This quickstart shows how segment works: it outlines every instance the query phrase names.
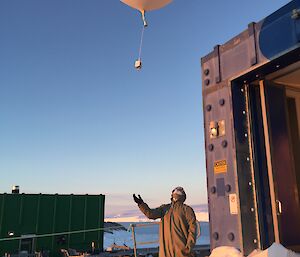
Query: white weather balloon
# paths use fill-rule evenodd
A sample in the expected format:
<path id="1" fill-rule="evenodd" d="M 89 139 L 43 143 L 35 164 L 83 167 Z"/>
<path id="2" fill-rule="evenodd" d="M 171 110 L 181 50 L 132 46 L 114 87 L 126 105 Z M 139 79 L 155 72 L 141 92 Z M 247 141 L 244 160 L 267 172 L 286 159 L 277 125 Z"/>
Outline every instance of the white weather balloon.
<path id="1" fill-rule="evenodd" d="M 141 55 L 142 46 L 144 30 L 148 25 L 145 18 L 145 12 L 154 10 L 159 9 L 167 5 L 173 1 L 171 0 L 120 0 L 120 1 L 129 6 L 140 11 L 142 16 L 143 23 L 143 27 L 142 32 L 138 59 L 135 62 L 135 67 L 138 71 L 142 68 Z"/>
<path id="2" fill-rule="evenodd" d="M 121 0 L 121 1 L 129 6 L 138 10 L 142 12 L 143 11 L 149 11 L 162 8 L 171 2 L 173 1 L 171 0 Z"/>

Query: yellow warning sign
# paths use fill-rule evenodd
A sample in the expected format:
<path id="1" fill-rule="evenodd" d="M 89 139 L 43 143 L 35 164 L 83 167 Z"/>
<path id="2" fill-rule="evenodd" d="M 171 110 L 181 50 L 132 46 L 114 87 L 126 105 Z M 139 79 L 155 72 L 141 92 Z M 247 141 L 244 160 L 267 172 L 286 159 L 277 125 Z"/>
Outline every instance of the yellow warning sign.
<path id="1" fill-rule="evenodd" d="M 215 161 L 214 164 L 214 173 L 223 173 L 227 172 L 227 161 L 225 160 L 218 160 L 220 161 Z"/>

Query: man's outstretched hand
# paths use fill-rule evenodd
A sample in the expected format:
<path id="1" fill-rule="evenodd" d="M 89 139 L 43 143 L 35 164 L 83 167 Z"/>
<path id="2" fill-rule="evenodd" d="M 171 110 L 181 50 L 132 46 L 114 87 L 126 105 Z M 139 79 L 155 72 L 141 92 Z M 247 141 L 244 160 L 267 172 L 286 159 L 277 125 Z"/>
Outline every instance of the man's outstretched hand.
<path id="1" fill-rule="evenodd" d="M 144 202 L 140 195 L 139 194 L 137 198 L 135 194 L 133 194 L 133 198 L 134 200 L 137 204 L 141 204 L 144 203 Z"/>

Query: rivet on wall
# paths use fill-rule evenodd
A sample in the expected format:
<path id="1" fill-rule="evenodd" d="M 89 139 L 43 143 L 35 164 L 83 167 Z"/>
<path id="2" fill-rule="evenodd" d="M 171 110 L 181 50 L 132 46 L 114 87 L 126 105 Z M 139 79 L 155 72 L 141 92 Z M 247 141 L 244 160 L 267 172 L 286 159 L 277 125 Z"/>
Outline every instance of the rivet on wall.
<path id="1" fill-rule="evenodd" d="M 208 105 L 207 104 L 206 109 L 208 112 L 212 110 L 212 105 Z"/>
<path id="2" fill-rule="evenodd" d="M 223 140 L 221 144 L 223 148 L 226 148 L 228 144 L 227 140 Z"/>
<path id="3" fill-rule="evenodd" d="M 210 80 L 209 79 L 205 79 L 204 82 L 204 83 L 207 87 L 210 83 Z"/>
<path id="4" fill-rule="evenodd" d="M 227 184 L 225 187 L 225 191 L 228 192 L 232 191 L 231 190 L 231 185 Z"/>
<path id="5" fill-rule="evenodd" d="M 209 151 L 213 151 L 214 149 L 214 145 L 212 144 L 211 143 L 208 147 Z"/>
<path id="6" fill-rule="evenodd" d="M 233 233 L 229 233 L 228 235 L 228 239 L 231 241 L 234 241 L 235 237 Z"/>
<path id="7" fill-rule="evenodd" d="M 219 100 L 219 104 L 222 106 L 225 105 L 225 98 L 224 100 L 223 98 Z"/>
<path id="8" fill-rule="evenodd" d="M 213 235 L 213 239 L 218 240 L 219 238 L 219 234 L 216 232 L 214 232 Z"/>

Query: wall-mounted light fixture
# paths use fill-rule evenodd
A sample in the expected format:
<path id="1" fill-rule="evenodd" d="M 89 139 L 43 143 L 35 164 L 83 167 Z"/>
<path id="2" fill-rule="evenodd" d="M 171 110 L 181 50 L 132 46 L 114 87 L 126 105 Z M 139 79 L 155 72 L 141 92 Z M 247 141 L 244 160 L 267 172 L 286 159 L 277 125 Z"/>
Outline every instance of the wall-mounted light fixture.
<path id="1" fill-rule="evenodd" d="M 210 136 L 211 140 L 213 138 L 217 138 L 221 136 L 224 136 L 225 134 L 225 120 L 220 120 L 222 121 L 211 121 L 210 124 Z"/>

